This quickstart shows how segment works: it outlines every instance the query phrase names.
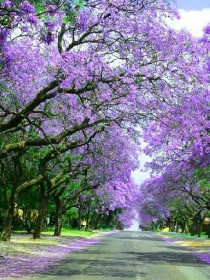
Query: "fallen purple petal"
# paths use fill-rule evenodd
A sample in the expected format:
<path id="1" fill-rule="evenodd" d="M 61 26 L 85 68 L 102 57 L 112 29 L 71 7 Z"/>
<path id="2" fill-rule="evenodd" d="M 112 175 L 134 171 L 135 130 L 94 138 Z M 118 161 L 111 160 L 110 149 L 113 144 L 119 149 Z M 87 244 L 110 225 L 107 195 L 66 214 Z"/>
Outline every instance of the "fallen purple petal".
<path id="1" fill-rule="evenodd" d="M 209 251 L 204 253 L 205 252 L 200 253 L 202 252 L 197 251 L 186 245 L 185 244 L 185 248 L 186 248 L 191 251 L 192 251 L 193 254 L 198 257 L 201 261 L 205 263 L 210 264 L 210 253 Z M 177 241 L 186 241 L 186 239 L 184 238 L 173 238 L 169 237 L 161 236 L 162 240 L 166 241 L 164 242 L 173 243 L 177 243 Z M 199 240 L 201 243 L 201 248 L 202 246 L 202 240 L 199 239 L 199 238 L 195 238 L 192 240 Z"/>
<path id="2" fill-rule="evenodd" d="M 14 256 L 3 256 L 0 259 L 0 278 L 11 277 L 21 277 L 21 279 L 27 276 L 32 276 L 35 274 L 40 273 L 47 270 L 51 266 L 57 262 L 58 262 L 67 256 L 68 254 L 73 253 L 100 242 L 102 237 L 97 237 L 89 239 L 83 238 L 74 239 L 70 238 L 66 238 L 58 237 L 57 239 L 61 243 L 58 245 L 45 245 L 34 243 L 30 244 L 31 248 L 31 253 L 20 253 Z M 111 233 L 106 233 L 102 235 L 110 234 Z M 50 237 L 43 237 L 47 239 Z"/>
<path id="3" fill-rule="evenodd" d="M 210 264 L 210 253 L 195 253 L 196 256 L 202 261 L 208 264 Z"/>

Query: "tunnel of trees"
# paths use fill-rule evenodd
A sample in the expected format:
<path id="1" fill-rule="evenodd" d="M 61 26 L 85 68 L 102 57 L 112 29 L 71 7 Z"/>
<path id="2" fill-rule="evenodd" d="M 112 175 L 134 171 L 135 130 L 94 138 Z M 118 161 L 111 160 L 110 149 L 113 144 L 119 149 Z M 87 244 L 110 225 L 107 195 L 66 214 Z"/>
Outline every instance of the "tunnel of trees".
<path id="1" fill-rule="evenodd" d="M 205 28 L 203 38 L 196 39 L 186 31 L 176 31 L 168 26 L 165 19 L 178 17 L 173 1 L 163 0 L 86 0 L 30 0 L 26 1 L 12 0 L 0 0 L 0 241 L 10 241 L 12 229 L 21 228 L 32 234 L 34 239 L 39 238 L 43 228 L 50 225 L 55 227 L 54 234 L 60 236 L 62 225 L 80 228 L 84 220 L 88 229 L 108 227 L 121 229 L 130 225 L 137 211 L 143 226 L 169 226 L 172 231 L 179 227 L 200 235 L 201 226 L 205 218 L 209 217 L 210 205 L 209 182 L 209 74 L 210 68 L 209 55 L 210 25 Z M 148 166 L 153 176 L 139 187 L 133 181 L 131 174 L 139 165 L 143 151 L 153 158 Z"/>

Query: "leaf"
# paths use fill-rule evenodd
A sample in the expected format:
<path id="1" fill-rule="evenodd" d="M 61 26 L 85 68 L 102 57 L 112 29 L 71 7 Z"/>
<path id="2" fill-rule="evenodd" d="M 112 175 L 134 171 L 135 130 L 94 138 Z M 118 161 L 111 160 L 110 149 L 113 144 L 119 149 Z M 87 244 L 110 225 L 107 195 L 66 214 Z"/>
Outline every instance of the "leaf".
<path id="1" fill-rule="evenodd" d="M 63 23 L 68 24 L 70 21 L 68 17 L 64 17 L 63 19 Z"/>
<path id="2" fill-rule="evenodd" d="M 185 46 L 188 46 L 192 43 L 190 41 L 186 41 L 185 44 Z"/>
<path id="3" fill-rule="evenodd" d="M 45 11 L 44 6 L 44 0 L 41 0 L 35 4 L 35 9 L 37 13 L 41 13 L 41 12 Z"/>
<path id="4" fill-rule="evenodd" d="M 86 5 L 86 1 L 82 0 L 76 0 L 75 2 L 78 7 L 84 7 Z"/>

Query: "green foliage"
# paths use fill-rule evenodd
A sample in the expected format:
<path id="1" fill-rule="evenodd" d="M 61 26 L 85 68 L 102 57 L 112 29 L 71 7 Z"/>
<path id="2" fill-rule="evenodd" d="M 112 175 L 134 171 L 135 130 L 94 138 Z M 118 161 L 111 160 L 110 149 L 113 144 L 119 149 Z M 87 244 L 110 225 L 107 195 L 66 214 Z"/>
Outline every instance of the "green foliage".
<path id="1" fill-rule="evenodd" d="M 86 238 L 95 236 L 96 234 L 97 236 L 97 232 L 95 231 L 84 231 L 73 229 L 67 227 L 63 227 L 62 230 L 62 236 L 77 237 L 86 237 Z M 54 228 L 49 228 L 44 231 L 43 232 L 44 235 L 53 235 L 54 231 Z"/>
<path id="2" fill-rule="evenodd" d="M 86 4 L 86 1 L 82 0 L 74 0 L 76 1 L 72 1 L 75 5 L 74 9 L 70 9 L 69 7 L 69 3 L 68 2 L 70 1 L 66 1 L 66 3 L 64 4 L 65 16 L 63 20 L 63 23 L 67 24 L 72 23 L 75 21 L 75 17 L 78 15 L 79 9 L 83 8 Z"/>
<path id="3" fill-rule="evenodd" d="M 203 191 L 204 191 L 210 188 L 210 166 L 205 167 L 197 168 L 195 171 L 195 177 L 199 185 Z"/>
<path id="4" fill-rule="evenodd" d="M 31 210 L 38 209 L 39 205 L 39 192 L 37 187 L 35 185 L 34 187 L 26 190 L 19 196 L 17 203 L 19 206 L 21 208 L 25 210 Z"/>
<path id="5" fill-rule="evenodd" d="M 34 0 L 35 4 L 34 7 L 35 5 L 35 9 L 37 13 L 41 13 L 45 11 L 44 5 L 45 1 L 43 0 L 41 0 L 37 2 L 35 1 Z"/>
<path id="6" fill-rule="evenodd" d="M 187 46 L 191 45 L 191 42 L 190 41 L 186 41 L 185 44 Z"/>
<path id="7" fill-rule="evenodd" d="M 69 186 L 69 188 L 71 191 L 78 190 L 80 187 L 81 189 L 81 182 L 74 180 L 72 180 Z"/>
<path id="8" fill-rule="evenodd" d="M 78 217 L 78 209 L 74 207 L 70 208 L 72 209 L 66 211 L 65 216 L 67 216 L 71 219 L 77 219 Z"/>
<path id="9" fill-rule="evenodd" d="M 83 8 L 86 4 L 86 1 L 82 0 L 75 0 L 76 5 L 81 8 L 82 6 Z"/>

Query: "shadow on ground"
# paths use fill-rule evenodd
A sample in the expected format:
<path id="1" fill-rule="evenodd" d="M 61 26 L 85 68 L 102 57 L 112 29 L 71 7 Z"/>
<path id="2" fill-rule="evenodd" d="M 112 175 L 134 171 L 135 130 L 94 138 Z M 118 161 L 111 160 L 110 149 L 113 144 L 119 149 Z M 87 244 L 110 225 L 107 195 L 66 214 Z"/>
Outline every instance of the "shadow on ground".
<path id="1" fill-rule="evenodd" d="M 195 267 L 202 267 L 206 266 L 191 252 L 180 246 L 167 243 L 160 237 L 145 234 L 141 236 L 141 234 L 129 236 L 125 231 L 113 237 L 106 236 L 101 243 L 95 244 L 87 249 L 75 253 L 68 256 L 68 257 L 46 271 L 43 277 L 51 276 L 56 278 L 74 276 L 79 278 L 77 279 L 104 279 L 104 275 L 108 279 L 136 279 L 137 273 L 140 278 L 148 277 L 144 269 L 145 267 L 148 273 L 148 269 L 164 265 Z M 117 244 L 122 244 L 123 241 L 123 246 Z"/>
<path id="2" fill-rule="evenodd" d="M 200 267 L 206 264 L 201 263 L 198 258 L 191 253 L 178 247 L 170 248 L 169 246 L 169 249 L 177 250 L 180 252 L 161 251 L 157 253 L 158 252 L 144 252 L 140 253 L 130 252 L 123 252 L 126 254 L 132 255 L 132 258 L 142 263 L 143 262 L 153 264 L 170 264 L 178 266 L 181 265 L 181 266 Z"/>
<path id="3" fill-rule="evenodd" d="M 144 268 L 152 265 L 171 264 L 177 266 L 201 267 L 206 265 L 200 262 L 197 257 L 188 252 L 184 250 L 179 249 L 179 247 L 172 248 L 172 247 L 168 249 L 175 249 L 174 253 L 170 250 L 169 251 L 151 252 L 133 252 L 129 251 L 119 252 L 119 254 L 114 254 L 111 258 L 111 251 L 103 251 L 103 260 L 99 259 L 98 255 L 102 253 L 97 252 L 97 245 L 95 245 L 94 249 L 76 253 L 69 257 L 50 269 L 45 273 L 45 276 L 73 276 L 86 275 L 90 277 L 96 276 L 99 280 L 101 275 L 102 276 L 106 275 L 107 279 L 112 279 L 117 278 L 124 279 L 135 278 L 137 270 L 139 271 L 140 266 L 144 271 Z M 143 278 L 148 275 L 143 272 L 138 272 L 138 275 Z"/>
<path id="4" fill-rule="evenodd" d="M 80 259 L 80 261 L 76 260 L 72 260 L 69 258 L 68 260 L 64 260 L 44 274 L 46 276 L 61 276 L 59 277 L 68 276 L 84 275 L 91 276 L 98 276 L 98 280 L 102 276 L 106 275 L 107 279 L 114 279 L 115 277 L 122 279 L 136 278 L 136 271 L 133 264 L 132 268 L 128 263 L 126 259 L 116 259 L 115 262 L 106 260 L 100 261 L 102 260 L 96 261 L 94 260 Z M 138 275 L 142 277 L 148 276 L 144 273 L 139 271 Z M 62 268 L 65 267 L 65 270 Z"/>

